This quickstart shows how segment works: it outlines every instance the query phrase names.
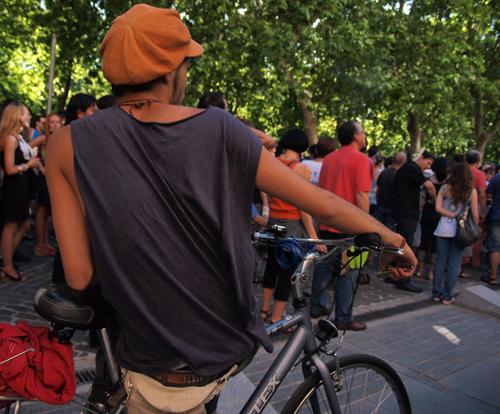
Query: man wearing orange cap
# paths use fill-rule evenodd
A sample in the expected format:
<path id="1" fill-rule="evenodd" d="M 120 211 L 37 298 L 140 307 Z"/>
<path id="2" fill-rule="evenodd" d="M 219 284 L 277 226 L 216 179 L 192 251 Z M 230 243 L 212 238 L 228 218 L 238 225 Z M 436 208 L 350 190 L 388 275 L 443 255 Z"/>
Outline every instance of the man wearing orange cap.
<path id="1" fill-rule="evenodd" d="M 203 48 L 193 40 L 176 11 L 138 4 L 114 21 L 102 44 L 103 72 L 112 85 L 118 104 L 60 130 L 50 138 L 47 160 L 47 174 L 53 209 L 54 222 L 68 284 L 81 291 L 98 279 L 104 295 L 116 310 L 122 329 L 114 352 L 124 373 L 128 413 L 196 413 L 213 412 L 205 406 L 220 391 L 225 379 L 252 356 L 259 345 L 272 350 L 252 293 L 254 260 L 248 235 L 250 231 L 249 211 L 255 186 L 306 211 L 345 233 L 378 232 L 386 244 L 399 247 L 403 239 L 360 210 L 332 194 L 317 188 L 274 159 L 252 132 L 233 116 L 217 108 L 200 109 L 181 106 L 192 58 L 202 55 Z M 410 249 L 398 261 L 401 266 L 416 265 L 416 260 Z M 398 268 L 399 276 L 409 276 L 413 271 Z"/>

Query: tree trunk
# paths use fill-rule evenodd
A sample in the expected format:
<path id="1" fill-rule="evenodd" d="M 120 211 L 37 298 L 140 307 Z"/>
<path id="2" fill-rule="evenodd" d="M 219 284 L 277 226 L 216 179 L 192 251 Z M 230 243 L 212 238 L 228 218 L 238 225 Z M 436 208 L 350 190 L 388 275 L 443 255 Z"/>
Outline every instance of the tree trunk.
<path id="1" fill-rule="evenodd" d="M 295 83 L 295 79 L 292 72 L 289 70 L 289 66 L 284 56 L 280 56 L 280 64 L 286 75 L 286 81 L 293 89 L 301 91 L 297 98 L 299 107 L 302 113 L 303 121 L 303 127 L 309 139 L 309 143 L 312 144 L 316 143 L 318 139 L 317 132 L 317 116 L 315 112 L 310 110 L 311 102 L 311 95 L 309 91 L 300 89 Z"/>
<path id="2" fill-rule="evenodd" d="M 66 102 L 68 97 L 71 86 L 72 76 L 72 64 L 71 64 L 68 70 L 66 77 L 63 91 L 62 95 L 58 98 L 58 102 L 57 107 L 58 107 L 58 111 L 64 111 L 66 106 Z"/>
<path id="3" fill-rule="evenodd" d="M 409 133 L 410 137 L 410 152 L 413 154 L 421 150 L 421 132 L 419 127 L 418 118 L 414 112 L 410 111 L 408 114 L 408 120 L 407 129 Z"/>
<path id="4" fill-rule="evenodd" d="M 482 93 L 477 87 L 473 87 L 471 91 L 474 98 L 474 125 L 473 132 L 477 150 L 481 153 L 482 160 L 484 156 L 487 145 L 495 138 L 500 129 L 500 110 L 498 110 L 494 119 L 490 126 L 486 131 L 485 124 L 485 111 Z"/>
<path id="5" fill-rule="evenodd" d="M 317 117 L 315 112 L 310 110 L 310 96 L 308 91 L 304 91 L 304 94 L 302 98 L 299 98 L 299 104 L 303 117 L 303 126 L 306 133 L 309 139 L 309 143 L 313 144 L 317 143 L 318 139 L 317 132 Z"/>

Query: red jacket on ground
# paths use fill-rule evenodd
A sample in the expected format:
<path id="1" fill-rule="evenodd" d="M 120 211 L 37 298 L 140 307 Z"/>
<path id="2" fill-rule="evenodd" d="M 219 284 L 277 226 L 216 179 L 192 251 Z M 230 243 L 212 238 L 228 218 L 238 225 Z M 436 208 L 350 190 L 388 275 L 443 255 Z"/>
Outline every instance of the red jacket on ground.
<path id="1" fill-rule="evenodd" d="M 23 322 L 19 322 L 15 325 L 0 323 L 0 389 L 8 388 L 24 398 L 36 399 L 49 404 L 67 404 L 73 397 L 76 390 L 76 382 L 73 358 L 72 344 L 60 344 L 57 338 L 49 336 L 49 329 L 45 327 L 30 326 Z M 30 348 L 34 349 L 6 362 L 2 362 L 25 351 Z"/>

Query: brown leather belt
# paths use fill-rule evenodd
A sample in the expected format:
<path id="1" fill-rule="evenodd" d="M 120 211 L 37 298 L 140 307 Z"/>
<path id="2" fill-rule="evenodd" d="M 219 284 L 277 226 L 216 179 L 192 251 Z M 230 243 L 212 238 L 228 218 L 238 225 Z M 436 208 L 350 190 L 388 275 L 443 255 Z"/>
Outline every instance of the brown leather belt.
<path id="1" fill-rule="evenodd" d="M 160 382 L 163 386 L 180 387 L 197 386 L 199 387 L 207 385 L 216 380 L 224 375 L 224 374 L 208 376 L 204 376 L 194 373 L 196 372 L 185 370 L 181 370 L 173 372 L 171 371 L 160 373 L 155 375 L 151 375 L 151 377 Z"/>

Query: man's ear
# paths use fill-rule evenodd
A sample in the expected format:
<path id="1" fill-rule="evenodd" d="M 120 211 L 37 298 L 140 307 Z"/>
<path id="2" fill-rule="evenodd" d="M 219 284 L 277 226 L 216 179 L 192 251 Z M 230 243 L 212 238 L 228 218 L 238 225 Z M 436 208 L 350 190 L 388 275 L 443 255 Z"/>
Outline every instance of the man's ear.
<path id="1" fill-rule="evenodd" d="M 79 119 L 83 117 L 84 116 L 84 112 L 79 109 L 77 109 L 77 114 L 76 112 L 77 118 L 78 119 Z"/>

